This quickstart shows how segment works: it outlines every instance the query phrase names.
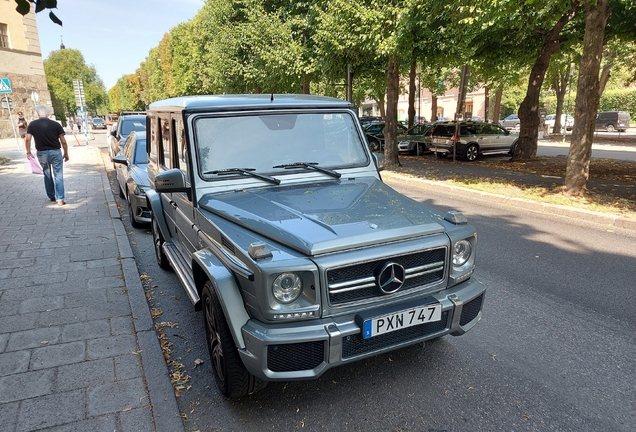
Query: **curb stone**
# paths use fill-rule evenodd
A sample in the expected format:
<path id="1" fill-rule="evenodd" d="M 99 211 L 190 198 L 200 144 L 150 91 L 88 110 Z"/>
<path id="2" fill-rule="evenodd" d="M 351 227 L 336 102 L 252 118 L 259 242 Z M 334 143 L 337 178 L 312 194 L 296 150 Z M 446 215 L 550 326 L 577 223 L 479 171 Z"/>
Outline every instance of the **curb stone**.
<path id="1" fill-rule="evenodd" d="M 115 238 L 118 246 L 120 259 L 125 285 L 128 289 L 128 295 L 133 317 L 133 323 L 138 340 L 145 378 L 157 432 L 176 432 L 185 430 L 174 394 L 174 390 L 168 374 L 167 367 L 156 333 L 131 247 L 114 196 L 111 192 L 110 184 L 106 172 L 104 156 L 100 150 L 100 155 L 104 164 L 104 169 L 101 173 L 104 192 L 116 234 Z"/>

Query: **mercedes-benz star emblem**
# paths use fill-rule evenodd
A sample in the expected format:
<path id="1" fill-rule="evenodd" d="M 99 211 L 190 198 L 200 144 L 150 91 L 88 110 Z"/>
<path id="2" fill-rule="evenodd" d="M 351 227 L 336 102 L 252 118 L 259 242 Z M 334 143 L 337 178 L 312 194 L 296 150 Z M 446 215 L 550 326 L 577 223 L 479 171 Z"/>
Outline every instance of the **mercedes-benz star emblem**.
<path id="1" fill-rule="evenodd" d="M 387 262 L 381 267 L 377 273 L 376 280 L 377 285 L 381 292 L 385 294 L 390 294 L 399 290 L 402 286 L 405 280 L 405 271 L 403 266 L 394 262 Z"/>

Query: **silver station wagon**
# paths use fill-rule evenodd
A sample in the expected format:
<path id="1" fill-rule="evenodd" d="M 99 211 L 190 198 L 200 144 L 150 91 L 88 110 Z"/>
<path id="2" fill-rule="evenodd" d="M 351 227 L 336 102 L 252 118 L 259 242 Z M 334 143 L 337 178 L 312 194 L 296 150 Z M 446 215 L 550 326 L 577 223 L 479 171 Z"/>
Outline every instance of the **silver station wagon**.
<path id="1" fill-rule="evenodd" d="M 512 154 L 518 140 L 518 135 L 514 135 L 500 126 L 488 123 L 472 122 L 444 122 L 436 124 L 431 133 L 431 143 L 428 148 L 442 158 L 454 154 L 458 157 L 462 157 L 473 162 L 479 155 L 498 154 Z"/>
<path id="2" fill-rule="evenodd" d="M 378 168 L 381 157 L 370 152 L 352 103 L 313 95 L 275 95 L 194 96 L 153 102 L 148 109 L 148 179 L 152 188 L 146 195 L 152 210 L 152 229 L 158 266 L 174 269 L 194 307 L 202 312 L 202 329 L 205 333 L 217 386 L 226 397 L 239 397 L 263 388 L 267 382 L 317 378 L 330 368 L 446 335 L 462 335 L 481 320 L 485 289 L 474 277 L 477 234 L 460 211 L 444 214 L 402 195 L 383 183 Z"/>

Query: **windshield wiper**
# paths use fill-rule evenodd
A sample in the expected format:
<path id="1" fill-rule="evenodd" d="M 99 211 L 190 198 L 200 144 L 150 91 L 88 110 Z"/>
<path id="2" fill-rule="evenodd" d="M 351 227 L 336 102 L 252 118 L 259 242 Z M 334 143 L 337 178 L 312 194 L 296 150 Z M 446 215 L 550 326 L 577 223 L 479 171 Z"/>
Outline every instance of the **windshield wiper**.
<path id="1" fill-rule="evenodd" d="M 202 173 L 205 175 L 210 174 L 220 175 L 219 176 L 239 173 L 240 174 L 257 178 L 274 184 L 279 185 L 281 181 L 278 179 L 266 175 L 255 173 L 255 168 L 227 168 L 229 169 L 215 170 Z"/>
<path id="2" fill-rule="evenodd" d="M 296 162 L 292 163 L 284 164 L 273 166 L 273 168 L 283 168 L 288 169 L 305 167 L 304 168 L 310 169 L 326 174 L 335 178 L 340 178 L 341 174 L 335 171 L 318 166 L 318 163 L 314 162 Z"/>

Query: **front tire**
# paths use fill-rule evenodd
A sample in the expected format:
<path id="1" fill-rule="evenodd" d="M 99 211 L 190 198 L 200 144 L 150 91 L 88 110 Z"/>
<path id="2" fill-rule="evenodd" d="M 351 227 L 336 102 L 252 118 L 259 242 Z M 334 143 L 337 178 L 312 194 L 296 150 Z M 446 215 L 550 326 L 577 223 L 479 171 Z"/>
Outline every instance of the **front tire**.
<path id="1" fill-rule="evenodd" d="M 163 245 L 165 242 L 159 229 L 158 223 L 153 215 L 152 220 L 152 230 L 153 240 L 155 252 L 157 263 L 162 269 L 169 270 L 171 269 L 171 266 L 166 255 L 163 250 Z"/>
<path id="2" fill-rule="evenodd" d="M 379 152 L 381 149 L 380 143 L 378 140 L 374 139 L 369 139 L 369 146 L 371 151 L 374 152 Z"/>
<path id="3" fill-rule="evenodd" d="M 238 398 L 263 389 L 267 383 L 251 375 L 245 368 L 241 360 L 231 334 L 214 287 L 208 279 L 203 287 L 202 299 L 206 340 L 217 387 L 222 394 L 229 398 Z"/>
<path id="4" fill-rule="evenodd" d="M 131 224 L 134 228 L 140 228 L 144 225 L 143 224 L 137 221 L 135 217 L 135 212 L 131 202 L 130 199 L 127 199 L 128 209 L 128 213 L 130 218 Z"/>
<path id="5" fill-rule="evenodd" d="M 468 161 L 473 161 L 477 159 L 479 151 L 478 152 L 478 147 L 474 144 L 470 144 L 467 148 L 466 150 L 465 157 Z"/>

